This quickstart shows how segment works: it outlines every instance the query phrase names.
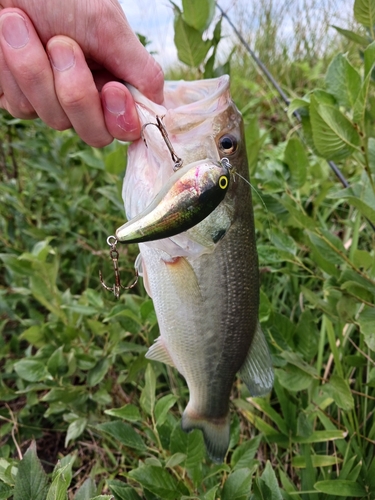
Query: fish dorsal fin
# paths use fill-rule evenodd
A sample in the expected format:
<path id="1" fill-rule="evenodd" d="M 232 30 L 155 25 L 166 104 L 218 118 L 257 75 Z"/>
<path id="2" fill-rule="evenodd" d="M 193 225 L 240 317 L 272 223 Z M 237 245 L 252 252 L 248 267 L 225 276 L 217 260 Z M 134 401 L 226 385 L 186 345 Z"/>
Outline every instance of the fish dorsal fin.
<path id="1" fill-rule="evenodd" d="M 158 337 L 155 342 L 148 350 L 146 354 L 146 358 L 156 361 L 158 361 L 171 366 L 175 367 L 173 362 L 168 351 L 167 350 L 161 337 Z"/>
<path id="2" fill-rule="evenodd" d="M 270 354 L 266 340 L 259 324 L 258 323 L 255 335 L 249 351 L 244 363 L 239 372 L 240 377 L 246 385 L 252 397 L 256 397 L 266 395 L 272 389 L 274 378 L 274 374 Z"/>

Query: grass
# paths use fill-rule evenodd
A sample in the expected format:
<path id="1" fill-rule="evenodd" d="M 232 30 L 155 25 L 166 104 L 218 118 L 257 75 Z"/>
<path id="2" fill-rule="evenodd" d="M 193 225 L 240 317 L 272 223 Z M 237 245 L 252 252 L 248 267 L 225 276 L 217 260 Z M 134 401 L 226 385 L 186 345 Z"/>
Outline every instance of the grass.
<path id="1" fill-rule="evenodd" d="M 375 307 L 374 232 L 366 220 L 375 210 L 370 179 L 374 176 L 372 119 L 373 85 L 369 84 L 364 104 L 368 112 L 357 122 L 358 138 L 350 127 L 355 111 L 344 103 L 349 96 L 331 88 L 345 62 L 341 56 L 329 80 L 325 77 L 330 59 L 344 47 L 350 51 L 347 60 L 358 73 L 362 87 L 366 82 L 363 64 L 357 54 L 359 49 L 371 58 L 372 51 L 348 41 L 336 43 L 326 29 L 327 43 L 318 47 L 309 30 L 316 31 L 313 16 L 300 16 L 293 52 L 287 53 L 278 40 L 279 24 L 287 8 L 297 14 L 296 3 L 262 2 L 262 25 L 250 40 L 289 93 L 300 98 L 309 92 L 310 101 L 293 101 L 303 116 L 303 126 L 290 122 L 271 90 L 257 74 L 240 46 L 232 60 L 232 93 L 244 116 L 252 182 L 260 196 L 253 194 L 261 278 L 260 320 L 271 347 L 276 377 L 274 389 L 268 398 L 251 398 L 239 379 L 233 388 L 231 445 L 225 465 L 213 465 L 206 459 L 201 433 L 185 434 L 180 429 L 180 415 L 187 399 L 187 388 L 177 372 L 159 363 L 147 363 L 143 354 L 159 333 L 153 307 L 141 284 L 117 302 L 101 290 L 97 272 L 102 269 L 105 279 L 110 279 L 112 269 L 105 238 L 124 221 L 121 197 L 122 174 L 125 167 L 126 146 L 115 143 L 99 151 L 82 144 L 72 131 L 57 133 L 37 122 L 24 122 L 1 115 L 0 168 L 3 180 L 0 189 L 0 260 L 0 369 L 0 498 L 22 499 L 36 477 L 41 485 L 40 498 L 88 498 L 114 495 L 116 500 L 143 498 L 299 499 L 374 498 L 375 390 Z M 122 249 L 120 258 L 122 281 L 132 283 L 136 246 Z M 327 165 L 326 141 L 335 159 L 355 191 L 344 191 Z M 191 68 L 190 78 L 204 75 L 210 54 L 197 68 Z M 352 143 L 336 139 L 339 125 L 352 133 Z M 321 123 L 328 112 L 335 116 L 321 141 Z M 327 97 L 318 88 L 329 89 L 335 103 L 327 105 Z M 360 83 L 352 76 L 347 89 Z M 327 26 L 329 15 L 322 10 Z M 246 32 L 246 15 L 241 28 Z"/>

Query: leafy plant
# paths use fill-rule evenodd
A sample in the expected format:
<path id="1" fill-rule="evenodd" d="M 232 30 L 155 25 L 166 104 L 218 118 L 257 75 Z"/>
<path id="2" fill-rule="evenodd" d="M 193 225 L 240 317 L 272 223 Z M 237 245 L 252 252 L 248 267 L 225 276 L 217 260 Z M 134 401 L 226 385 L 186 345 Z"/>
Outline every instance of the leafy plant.
<path id="1" fill-rule="evenodd" d="M 140 284 L 116 303 L 108 292 L 102 291 L 97 272 L 102 269 L 105 281 L 110 283 L 112 270 L 106 238 L 122 223 L 121 180 L 126 164 L 127 146 L 116 143 L 97 151 L 81 143 L 72 131 L 55 133 L 38 121 L 30 123 L 0 115 L 0 168 L 3 179 L 0 189 L 0 333 L 0 422 L 0 498 L 48 500 L 67 497 L 73 500 L 162 498 L 221 499 L 299 499 L 372 498 L 375 490 L 375 425 L 372 420 L 375 409 L 375 325 L 374 192 L 374 50 L 373 0 L 356 0 L 353 7 L 359 30 L 335 29 L 358 48 L 335 56 L 321 81 L 311 74 L 307 94 L 293 98 L 288 115 L 298 110 L 303 125 L 275 119 L 276 107 L 261 81 L 250 81 L 235 53 L 231 60 L 232 92 L 244 115 L 249 163 L 254 189 L 254 205 L 262 282 L 260 319 L 271 348 L 276 374 L 274 390 L 269 398 L 250 398 L 244 385 L 238 380 L 233 391 L 231 441 L 226 463 L 214 465 L 207 460 L 200 431 L 185 434 L 180 427 L 180 414 L 187 397 L 186 386 L 175 371 L 159 363 L 148 363 L 143 356 L 159 333 L 153 306 Z M 213 76 L 230 67 L 217 67 L 222 21 L 213 20 L 213 1 L 200 2 L 183 2 L 182 9 L 175 7 L 176 44 L 182 61 L 189 65 L 190 77 Z M 132 283 L 136 247 L 121 248 L 120 263 L 122 281 Z M 348 187 L 341 187 L 326 162 L 334 160 L 350 182 Z"/>

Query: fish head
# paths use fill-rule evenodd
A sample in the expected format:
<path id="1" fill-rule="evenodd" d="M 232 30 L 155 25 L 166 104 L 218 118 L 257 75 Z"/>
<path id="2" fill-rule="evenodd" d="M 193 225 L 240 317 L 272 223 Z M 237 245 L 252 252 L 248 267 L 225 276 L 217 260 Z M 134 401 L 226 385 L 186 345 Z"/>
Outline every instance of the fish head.
<path id="1" fill-rule="evenodd" d="M 163 105 L 158 105 L 149 100 L 133 87 L 129 87 L 135 101 L 140 121 L 143 128 L 143 138 L 130 145 L 128 153 L 128 164 L 124 184 L 123 194 L 127 218 L 132 219 L 145 210 L 174 173 L 174 162 L 171 156 L 171 152 L 158 127 L 152 125 L 157 123 L 157 116 L 161 119 L 175 153 L 182 161 L 184 166 L 206 159 L 216 162 L 225 158 L 247 178 L 247 167 L 244 149 L 242 118 L 231 98 L 229 87 L 229 76 L 225 76 L 210 80 L 165 82 L 164 94 L 165 98 Z M 237 184 L 232 182 L 225 199 L 210 216 L 193 228 L 174 237 L 160 240 L 148 244 L 162 249 L 174 257 L 181 256 L 196 256 L 212 250 L 220 238 L 211 236 L 225 234 L 233 219 Z"/>

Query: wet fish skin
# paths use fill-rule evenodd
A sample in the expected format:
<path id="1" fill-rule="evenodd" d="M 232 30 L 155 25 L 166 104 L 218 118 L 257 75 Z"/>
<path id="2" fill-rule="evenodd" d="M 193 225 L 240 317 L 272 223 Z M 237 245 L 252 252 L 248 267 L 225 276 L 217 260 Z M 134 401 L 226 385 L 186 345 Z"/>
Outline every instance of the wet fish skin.
<path id="1" fill-rule="evenodd" d="M 189 229 L 200 222 L 212 212 L 224 198 L 230 183 L 230 168 L 212 160 L 204 160 L 189 164 L 181 168 L 171 176 L 167 183 L 144 211 L 116 230 L 116 240 L 122 243 L 134 243 L 145 242 L 173 236 Z"/>
<path id="2" fill-rule="evenodd" d="M 229 404 L 232 385 L 238 371 L 253 396 L 265 394 L 272 388 L 273 374 L 268 348 L 258 323 L 259 289 L 258 265 L 250 187 L 244 180 L 237 178 L 231 183 L 223 201 L 207 218 L 186 232 L 173 237 L 149 243 L 140 243 L 141 261 L 138 269 L 143 275 L 146 288 L 153 300 L 160 328 L 160 336 L 147 352 L 147 357 L 176 367 L 185 379 L 189 388 L 190 398 L 182 417 L 182 428 L 187 431 L 197 428 L 202 430 L 209 457 L 218 463 L 224 459 L 229 443 Z M 165 114 L 164 121 L 174 148 L 184 161 L 197 161 L 203 158 L 212 158 L 216 161 L 225 156 L 243 178 L 249 180 L 242 119 L 230 96 L 228 76 L 214 80 L 165 84 L 166 106 L 163 110 L 134 93 L 142 123 L 152 120 L 153 114 Z M 148 148 L 147 152 L 141 143 L 135 144 L 131 151 L 123 190 L 127 214 L 133 216 L 139 214 L 159 187 L 171 174 L 161 166 L 168 154 L 157 135 L 147 137 Z M 143 170 L 138 170 L 139 162 L 143 160 Z"/>

